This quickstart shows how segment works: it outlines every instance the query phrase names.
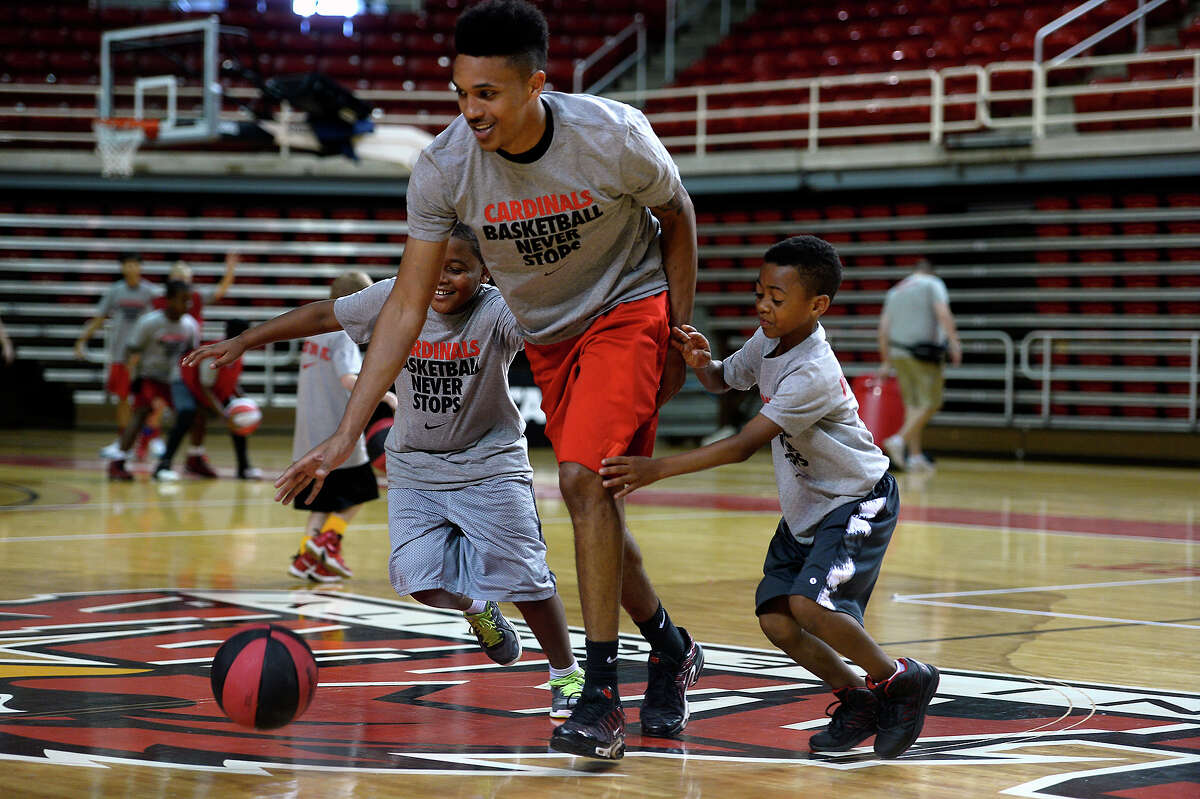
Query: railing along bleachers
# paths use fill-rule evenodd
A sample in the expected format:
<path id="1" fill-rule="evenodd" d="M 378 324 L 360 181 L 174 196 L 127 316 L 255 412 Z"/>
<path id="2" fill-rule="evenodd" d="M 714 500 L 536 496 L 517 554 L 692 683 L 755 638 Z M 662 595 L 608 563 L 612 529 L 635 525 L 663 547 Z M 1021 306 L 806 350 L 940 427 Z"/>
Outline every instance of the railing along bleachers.
<path id="1" fill-rule="evenodd" d="M 951 373 L 943 422 L 1165 429 L 1195 429 L 1196 362 L 1186 338 L 1200 329 L 1200 195 L 1181 192 L 1036 196 L 1003 208 L 972 210 L 921 202 L 838 204 L 757 211 L 699 201 L 700 267 L 697 304 L 724 355 L 756 328 L 751 292 L 763 252 L 769 244 L 801 231 L 821 236 L 837 245 L 846 265 L 844 284 L 825 322 L 849 376 L 873 371 L 879 362 L 874 336 L 885 293 L 922 255 L 931 258 L 950 288 L 952 304 L 966 343 L 967 364 Z M 193 216 L 183 207 L 125 205 L 100 213 L 96 207 L 31 203 L 0 208 L 0 311 L 22 355 L 46 362 L 49 378 L 72 385 L 79 403 L 102 402 L 102 350 L 95 345 L 88 363 L 75 362 L 70 347 L 110 281 L 118 279 L 116 260 L 121 251 L 142 252 L 148 279 L 160 281 L 177 258 L 190 262 L 199 283 L 216 281 L 226 252 L 240 253 L 237 280 L 224 301 L 205 310 L 205 339 L 221 338 L 224 320 L 238 316 L 260 322 L 296 305 L 327 296 L 329 279 L 348 267 L 364 268 L 377 279 L 393 274 L 407 233 L 401 209 L 321 208 L 260 204 L 209 206 Z M 281 367 L 287 353 L 253 353 L 248 363 L 248 385 L 276 406 L 289 404 L 295 377 Z M 1039 371 L 1037 356 L 1019 369 L 1015 353 L 1046 330 L 1059 331 L 1052 352 L 1054 373 Z M 1128 341 L 1170 337 L 1162 347 L 1130 353 Z M 1095 330 L 1109 331 L 1100 342 L 1087 338 Z"/>

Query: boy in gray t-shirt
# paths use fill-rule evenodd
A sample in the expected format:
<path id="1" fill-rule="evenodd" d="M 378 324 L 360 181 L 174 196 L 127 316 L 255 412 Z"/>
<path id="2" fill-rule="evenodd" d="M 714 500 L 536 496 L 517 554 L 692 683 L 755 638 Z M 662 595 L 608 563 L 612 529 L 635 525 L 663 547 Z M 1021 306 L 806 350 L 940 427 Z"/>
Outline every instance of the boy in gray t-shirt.
<path id="1" fill-rule="evenodd" d="M 775 645 L 831 686 L 839 703 L 828 729 L 811 737 L 813 751 L 847 751 L 874 734 L 876 755 L 896 758 L 916 740 L 940 677 L 937 669 L 909 658 L 892 660 L 862 627 L 863 615 L 899 513 L 899 495 L 887 461 L 856 414 L 859 409 L 819 323 L 841 282 L 841 263 L 833 246 L 812 236 L 796 236 L 767 249 L 755 291 L 760 328 L 742 348 L 723 362 L 712 359 L 708 341 L 690 325 L 675 328 L 672 341 L 707 389 L 714 392 L 758 386 L 764 407 L 740 432 L 700 449 L 659 459 L 622 456 L 604 460 L 605 485 L 623 495 L 663 478 L 745 460 L 770 441 L 783 516 L 769 547 L 755 601 L 760 627 Z M 866 671 L 866 682 L 846 665 L 844 656 Z"/>
<path id="2" fill-rule="evenodd" d="M 125 461 L 146 420 L 156 408 L 173 407 L 172 384 L 180 375 L 180 358 L 199 344 L 199 325 L 186 311 L 189 287 L 179 282 L 169 282 L 166 288 L 165 308 L 144 314 L 135 325 L 126 346 L 129 357 L 129 370 L 137 376 L 130 387 L 134 400 L 131 415 L 118 442 L 118 450 L 108 466 L 109 480 L 130 481 L 134 478 L 125 468 Z"/>
<path id="3" fill-rule="evenodd" d="M 142 279 L 142 263 L 140 255 L 130 253 L 121 256 L 120 265 L 123 279 L 113 283 L 102 297 L 94 315 L 88 322 L 75 343 L 74 352 L 77 359 L 82 360 L 86 357 L 85 348 L 88 341 L 110 316 L 112 323 L 106 337 L 106 356 L 108 363 L 105 390 L 117 398 L 116 415 L 118 439 L 100 451 L 104 457 L 112 459 L 120 454 L 119 438 L 127 426 L 131 415 L 130 397 L 131 375 L 126 363 L 128 341 L 139 318 L 152 309 L 155 300 L 163 295 L 162 287 Z"/>
<path id="4" fill-rule="evenodd" d="M 492 660 L 508 666 L 522 654 L 519 636 L 500 612 L 498 601 L 514 601 L 548 657 L 552 718 L 566 718 L 582 690 L 584 675 L 572 653 L 563 606 L 546 559 L 546 549 L 536 508 L 522 419 L 508 391 L 507 370 L 524 343 L 515 318 L 494 286 L 480 284 L 486 274 L 475 236 L 465 225 L 457 225 L 453 233 L 428 317 L 396 383 L 396 416 L 386 443 L 389 524 L 392 546 L 388 572 L 394 589 L 427 605 L 462 610 L 481 645 Z M 375 322 L 396 281 L 388 280 L 332 302 L 312 303 L 261 325 L 235 339 L 201 348 L 188 363 L 219 355 L 216 366 L 232 360 L 247 348 L 278 340 L 327 331 L 365 344 L 371 337 Z"/>
<path id="5" fill-rule="evenodd" d="M 364 439 L 360 435 L 349 458 L 332 470 L 319 490 L 296 498 L 295 509 L 309 512 L 300 547 L 287 571 L 293 577 L 325 583 L 337 582 L 353 575 L 342 554 L 342 540 L 349 524 L 365 502 L 379 498 L 377 481 L 367 456 Z M 293 438 L 293 457 L 308 451 L 314 443 L 324 440 L 338 425 L 362 365 L 362 356 L 357 344 L 343 331 L 335 330 L 310 335 L 302 342 L 297 389 L 296 414 Z M 330 300 L 350 295 L 371 285 L 371 278 L 362 271 L 347 271 L 331 281 Z"/>

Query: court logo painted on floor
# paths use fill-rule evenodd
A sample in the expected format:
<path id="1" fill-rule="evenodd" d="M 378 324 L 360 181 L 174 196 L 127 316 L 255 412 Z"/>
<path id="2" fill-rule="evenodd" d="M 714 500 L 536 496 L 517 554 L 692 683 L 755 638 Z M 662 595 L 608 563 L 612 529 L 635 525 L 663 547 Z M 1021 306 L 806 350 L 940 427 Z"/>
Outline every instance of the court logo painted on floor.
<path id="1" fill-rule="evenodd" d="M 118 763 L 258 774 L 290 769 L 463 774 L 580 775 L 567 756 L 550 753 L 546 663 L 523 627 L 527 653 L 517 666 L 499 668 L 479 650 L 461 615 L 402 602 L 333 592 L 147 590 L 50 595 L 0 603 L 0 758 L 80 766 Z M 620 672 L 629 725 L 630 757 L 665 757 L 848 770 L 943 765 L 1044 765 L 1044 777 L 1005 788 L 1010 795 L 1064 797 L 1110 794 L 1161 797 L 1200 793 L 1200 694 L 1056 681 L 943 668 L 942 682 L 921 738 L 905 756 L 884 766 L 867 747 L 837 756 L 809 755 L 808 736 L 825 726 L 829 694 L 813 677 L 773 651 L 707 644 L 705 674 L 690 695 L 692 719 L 680 740 L 638 736 L 637 709 L 644 686 L 646 646 L 640 638 L 623 637 Z M 309 711 L 298 721 L 275 732 L 240 728 L 224 717 L 210 693 L 209 664 L 218 645 L 242 625 L 266 621 L 284 625 L 306 637 L 320 664 L 320 685 Z"/>

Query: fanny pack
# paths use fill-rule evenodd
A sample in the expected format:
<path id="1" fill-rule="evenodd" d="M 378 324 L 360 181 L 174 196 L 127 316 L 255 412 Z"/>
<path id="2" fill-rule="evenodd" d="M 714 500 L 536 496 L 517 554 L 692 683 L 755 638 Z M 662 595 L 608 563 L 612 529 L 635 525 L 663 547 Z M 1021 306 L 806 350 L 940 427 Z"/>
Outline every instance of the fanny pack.
<path id="1" fill-rule="evenodd" d="M 891 342 L 892 346 L 906 350 L 916 359 L 925 362 L 940 364 L 945 361 L 947 349 L 945 345 L 934 343 L 920 343 L 908 345 Z"/>

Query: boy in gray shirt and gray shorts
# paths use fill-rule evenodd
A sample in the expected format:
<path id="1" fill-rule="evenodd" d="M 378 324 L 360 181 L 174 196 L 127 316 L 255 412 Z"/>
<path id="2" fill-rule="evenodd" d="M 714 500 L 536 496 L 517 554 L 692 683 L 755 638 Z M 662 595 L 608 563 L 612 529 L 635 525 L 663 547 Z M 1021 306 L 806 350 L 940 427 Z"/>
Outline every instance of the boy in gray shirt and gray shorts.
<path id="1" fill-rule="evenodd" d="M 507 369 L 525 342 L 515 319 L 495 287 L 480 283 L 487 275 L 474 233 L 462 224 L 454 228 L 430 311 L 395 386 L 398 401 L 396 417 L 386 444 L 389 520 L 392 548 L 388 569 L 394 590 L 430 606 L 462 610 L 486 654 L 501 665 L 516 663 L 522 652 L 519 638 L 496 604 L 501 601 L 515 602 L 549 660 L 552 718 L 567 718 L 581 693 L 584 675 L 572 653 L 564 610 L 549 566 L 535 503 L 522 419 L 508 392 Z M 199 349 L 189 363 L 216 355 L 218 366 L 263 343 L 333 330 L 365 344 L 395 281 L 390 279 L 331 302 L 312 303 L 252 329 L 237 338 Z"/>
<path id="2" fill-rule="evenodd" d="M 809 739 L 812 751 L 845 751 L 875 735 L 874 752 L 882 758 L 897 758 L 916 740 L 939 681 L 938 669 L 910 658 L 891 659 L 863 628 L 863 615 L 898 518 L 899 494 L 887 460 L 857 415 L 858 406 L 818 320 L 829 307 L 841 281 L 841 262 L 832 245 L 812 236 L 797 236 L 768 248 L 754 291 L 760 327 L 741 349 L 723 361 L 713 360 L 707 339 L 689 325 L 674 328 L 672 342 L 709 391 L 758 387 L 764 407 L 739 433 L 699 449 L 659 459 L 626 456 L 606 458 L 600 474 L 619 497 L 665 477 L 745 460 L 770 441 L 783 516 L 770 543 L 755 601 L 760 627 L 773 644 L 832 687 L 838 702 L 828 728 Z M 867 672 L 865 680 L 847 666 L 842 655 Z"/>

